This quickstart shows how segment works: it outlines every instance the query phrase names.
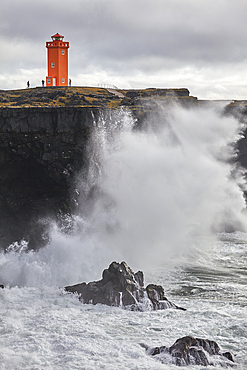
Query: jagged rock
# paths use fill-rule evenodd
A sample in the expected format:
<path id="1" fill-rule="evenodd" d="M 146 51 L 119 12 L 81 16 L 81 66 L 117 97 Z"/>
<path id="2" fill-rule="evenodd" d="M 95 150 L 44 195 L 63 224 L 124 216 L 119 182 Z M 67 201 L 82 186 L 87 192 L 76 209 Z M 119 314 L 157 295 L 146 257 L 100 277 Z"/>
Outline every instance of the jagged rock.
<path id="1" fill-rule="evenodd" d="M 221 352 L 219 345 L 215 341 L 204 339 L 199 338 L 195 338 L 191 336 L 187 336 L 177 340 L 171 347 L 162 346 L 160 347 L 150 347 L 142 343 L 140 345 L 145 348 L 148 355 L 154 356 L 162 362 L 169 362 L 168 357 L 172 358 L 172 363 L 178 366 L 195 365 L 205 366 L 212 365 L 217 361 L 222 364 L 222 362 L 226 365 L 231 365 L 234 361 L 233 355 L 229 352 Z M 217 356 L 217 360 L 214 362 L 214 356 Z"/>
<path id="2" fill-rule="evenodd" d="M 161 309 L 172 308 L 176 308 L 183 309 L 179 307 L 178 307 L 174 304 L 172 302 L 168 301 L 164 294 L 164 290 L 162 286 L 153 284 L 149 284 L 146 288 L 147 295 L 149 299 L 150 299 L 153 305 L 153 309 L 156 310 Z"/>
<path id="3" fill-rule="evenodd" d="M 2 284 L 0 284 L 0 288 L 3 289 L 4 289 L 4 285 Z"/>
<path id="4" fill-rule="evenodd" d="M 95 304 L 99 303 L 111 306 L 127 307 L 133 310 L 154 310 L 170 308 L 185 310 L 169 301 L 167 299 L 164 295 L 164 291 L 161 285 L 150 284 L 144 289 L 144 278 L 142 270 L 135 273 L 132 270 L 125 262 L 120 263 L 112 262 L 109 266 L 109 268 L 103 271 L 101 280 L 95 282 L 83 283 L 65 287 L 65 291 L 79 294 L 79 299 L 84 303 L 90 303 Z"/>

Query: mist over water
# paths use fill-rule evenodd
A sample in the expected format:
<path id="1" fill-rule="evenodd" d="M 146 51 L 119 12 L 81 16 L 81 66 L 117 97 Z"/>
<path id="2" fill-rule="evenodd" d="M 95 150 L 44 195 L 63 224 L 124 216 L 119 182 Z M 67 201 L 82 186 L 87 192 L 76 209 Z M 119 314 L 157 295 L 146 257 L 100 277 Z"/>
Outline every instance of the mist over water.
<path id="1" fill-rule="evenodd" d="M 149 124 L 144 132 L 126 130 L 118 133 L 114 138 L 119 144 L 118 148 L 106 150 L 103 154 L 104 172 L 99 180 L 100 189 L 113 201 L 113 206 L 105 210 L 103 196 L 96 202 L 93 221 L 97 223 L 99 214 L 104 211 L 107 217 L 103 217 L 103 224 L 107 222 L 109 217 L 111 233 L 102 232 L 101 236 L 108 248 L 120 250 L 123 258 L 139 266 L 162 264 L 178 254 L 183 253 L 188 248 L 191 241 L 191 233 L 192 229 L 201 235 L 210 235 L 213 229 L 218 231 L 225 227 L 244 227 L 244 221 L 241 212 L 245 205 L 241 190 L 238 185 L 240 178 L 232 178 L 232 172 L 233 168 L 228 162 L 234 154 L 232 143 L 236 141 L 239 127 L 237 122 L 232 118 L 220 117 L 213 109 L 187 110 L 175 107 L 171 112 L 162 111 L 155 117 L 150 117 Z"/>
<path id="2" fill-rule="evenodd" d="M 216 231 L 240 229 L 245 230 L 246 221 L 242 211 L 245 206 L 242 192 L 239 186 L 244 184 L 240 174 L 229 161 L 235 156 L 233 143 L 238 141 L 240 126 L 234 118 L 221 116 L 215 108 L 189 110 L 176 106 L 168 111 L 161 105 L 157 114 L 149 115 L 143 131 L 131 129 L 134 124 L 130 115 L 123 111 L 118 112 L 117 117 L 103 118 L 97 135 L 96 153 L 91 175 L 95 170 L 99 175 L 95 181 L 99 192 L 93 205 L 89 219 L 95 233 L 108 251 L 110 250 L 114 259 L 124 259 L 138 268 L 148 268 L 163 264 L 188 251 L 192 245 L 194 235 L 213 236 Z M 121 131 L 111 124 L 112 119 L 121 123 Z M 110 123 L 110 128 L 105 127 Z"/>
<path id="3" fill-rule="evenodd" d="M 1 256 L 1 283 L 22 286 L 35 286 L 48 285 L 61 286 L 100 278 L 102 270 L 114 260 L 120 261 L 124 260 L 134 269 L 150 270 L 165 264 L 169 265 L 180 258 L 191 258 L 191 251 L 196 248 L 195 237 L 216 237 L 218 231 L 246 230 L 246 220 L 243 211 L 245 204 L 241 188 L 245 185 L 241 171 L 236 169 L 230 160 L 234 157 L 234 143 L 238 140 L 241 130 L 238 121 L 231 117 L 222 116 L 217 109 L 211 108 L 186 109 L 176 106 L 168 110 L 160 103 L 156 113 L 150 114 L 142 130 L 138 130 L 130 112 L 123 109 L 114 113 L 104 112 L 96 123 L 95 135 L 89 144 L 90 162 L 87 178 L 78 175 L 78 190 L 81 195 L 78 214 L 69 220 L 72 232 L 68 236 L 54 224 L 51 243 L 37 252 L 15 252 L 13 246 L 7 254 Z"/>

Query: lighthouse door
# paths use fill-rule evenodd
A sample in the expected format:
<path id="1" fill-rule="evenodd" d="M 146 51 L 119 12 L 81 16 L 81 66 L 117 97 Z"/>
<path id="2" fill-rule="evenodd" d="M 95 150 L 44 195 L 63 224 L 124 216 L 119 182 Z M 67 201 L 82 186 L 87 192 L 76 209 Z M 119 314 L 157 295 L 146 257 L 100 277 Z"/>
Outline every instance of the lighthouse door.
<path id="1" fill-rule="evenodd" d="M 53 86 L 56 86 L 56 78 L 53 78 Z"/>

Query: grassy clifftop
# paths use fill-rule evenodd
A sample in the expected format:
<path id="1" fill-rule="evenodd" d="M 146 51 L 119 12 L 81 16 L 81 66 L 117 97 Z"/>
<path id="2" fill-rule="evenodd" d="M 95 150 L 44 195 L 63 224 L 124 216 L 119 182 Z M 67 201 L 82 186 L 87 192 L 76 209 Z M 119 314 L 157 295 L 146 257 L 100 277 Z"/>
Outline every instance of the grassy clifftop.
<path id="1" fill-rule="evenodd" d="M 83 107 L 101 107 L 114 109 L 123 105 L 128 106 L 143 104 L 141 103 L 147 99 L 155 99 L 170 100 L 175 98 L 181 101 L 194 101 L 197 99 L 189 95 L 189 91 L 185 88 L 177 89 L 158 89 L 152 88 L 140 90 L 120 90 L 92 87 L 54 87 L 50 88 L 44 87 L 35 88 L 15 90 L 0 90 L 0 107 L 18 108 L 39 107 L 64 107 L 68 106 Z"/>

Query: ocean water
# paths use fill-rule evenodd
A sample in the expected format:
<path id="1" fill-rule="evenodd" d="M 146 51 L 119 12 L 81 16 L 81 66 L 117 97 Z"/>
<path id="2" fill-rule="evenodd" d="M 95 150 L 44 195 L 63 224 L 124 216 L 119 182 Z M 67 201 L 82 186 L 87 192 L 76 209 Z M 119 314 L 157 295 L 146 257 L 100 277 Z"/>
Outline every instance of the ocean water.
<path id="1" fill-rule="evenodd" d="M 78 173 L 78 192 L 82 194 L 77 214 L 66 219 L 64 230 L 53 224 L 51 244 L 37 251 L 27 251 L 25 241 L 9 246 L 8 252 L 0 255 L 0 282 L 6 286 L 0 290 L 0 369 L 176 369 L 168 357 L 163 362 L 146 354 L 140 343 L 152 346 L 171 345 L 179 338 L 188 335 L 216 341 L 224 351 L 231 351 L 235 356 L 235 369 L 247 370 L 247 242 L 245 204 L 241 188 L 245 186 L 242 171 L 233 167 L 229 160 L 235 155 L 233 145 L 241 134 L 242 128 L 234 118 L 222 116 L 219 107 L 193 110 L 186 110 L 175 106 L 169 112 L 160 104 L 157 114 L 150 116 L 143 131 L 135 130 L 135 122 L 130 113 L 123 110 L 110 115 L 103 113 L 96 125 L 96 133 L 89 146 L 92 155 L 92 159 L 87 178 Z M 100 279 L 102 271 L 114 260 L 120 262 L 124 260 L 135 271 L 144 270 L 145 285 L 152 282 L 163 286 L 168 299 L 187 310 L 183 311 L 170 309 L 157 311 L 134 312 L 115 307 L 83 305 L 76 295 L 65 294 L 62 288 L 67 285 Z M 223 364 L 220 358 L 215 358 L 210 369 L 222 369 Z M 191 370 L 206 369 L 201 366 L 187 366 Z M 85 196 L 94 190 L 94 197 Z"/>

